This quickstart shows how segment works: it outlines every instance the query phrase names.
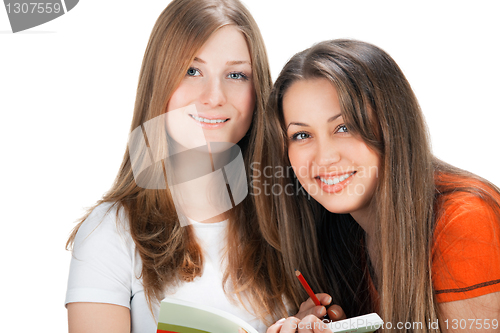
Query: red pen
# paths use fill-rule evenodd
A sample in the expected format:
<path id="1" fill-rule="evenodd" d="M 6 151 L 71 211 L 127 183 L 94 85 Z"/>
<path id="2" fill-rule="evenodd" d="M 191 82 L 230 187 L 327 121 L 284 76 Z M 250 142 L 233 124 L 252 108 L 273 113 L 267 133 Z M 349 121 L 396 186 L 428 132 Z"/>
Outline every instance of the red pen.
<path id="1" fill-rule="evenodd" d="M 295 273 L 297 277 L 309 296 L 313 301 L 316 306 L 320 306 L 321 304 L 320 302 L 310 287 L 307 282 L 302 275 L 300 271 L 296 270 L 295 269 Z"/>

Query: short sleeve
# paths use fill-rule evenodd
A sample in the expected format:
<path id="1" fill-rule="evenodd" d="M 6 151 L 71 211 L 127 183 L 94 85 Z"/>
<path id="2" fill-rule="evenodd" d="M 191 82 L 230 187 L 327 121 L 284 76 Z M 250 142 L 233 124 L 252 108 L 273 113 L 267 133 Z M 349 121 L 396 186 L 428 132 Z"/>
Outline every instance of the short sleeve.
<path id="1" fill-rule="evenodd" d="M 134 256 L 135 250 L 134 243 L 130 235 L 126 218 L 121 213 L 117 218 L 116 209 L 109 204 L 102 204 L 96 207 L 80 227 L 75 238 L 71 263 L 65 304 L 76 302 L 84 302 L 107 303 L 130 307 L 134 269 Z"/>
<path id="2" fill-rule="evenodd" d="M 470 195 L 465 195 L 452 202 L 439 219 L 436 224 L 432 254 L 432 276 L 436 298 L 438 303 L 467 299 L 495 292 L 500 291 L 500 222 L 494 210 L 483 199 Z"/>

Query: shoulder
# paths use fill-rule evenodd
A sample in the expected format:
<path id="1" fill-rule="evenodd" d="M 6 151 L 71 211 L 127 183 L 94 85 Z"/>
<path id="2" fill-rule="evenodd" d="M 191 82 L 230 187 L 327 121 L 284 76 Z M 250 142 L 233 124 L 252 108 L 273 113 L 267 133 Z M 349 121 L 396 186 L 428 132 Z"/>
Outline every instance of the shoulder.
<path id="1" fill-rule="evenodd" d="M 95 232 L 102 233 L 110 233 L 122 235 L 129 234 L 129 223 L 128 218 L 125 213 L 124 208 L 120 207 L 118 203 L 102 203 L 94 208 L 81 225 L 78 231 L 77 237 L 88 236 Z"/>
<path id="2" fill-rule="evenodd" d="M 493 206 L 483 198 L 473 193 L 463 192 L 459 192 L 448 195 L 439 201 L 436 208 L 437 212 L 437 217 L 435 227 L 435 239 L 439 238 L 445 235 L 457 237 L 461 238 L 472 233 L 477 236 L 482 233 L 486 236 L 489 235 L 494 235 L 494 232 L 500 230 L 500 223 L 499 219 L 498 208 Z"/>
<path id="3" fill-rule="evenodd" d="M 102 203 L 94 208 L 85 220 L 81 224 L 76 235 L 74 243 L 74 255 L 77 256 L 78 252 L 83 249 L 92 249 L 95 251 L 105 248 L 114 247 L 128 248 L 129 249 L 134 247 L 134 243 L 131 237 L 130 232 L 129 221 L 127 216 L 123 207 L 116 203 Z"/>
<path id="4" fill-rule="evenodd" d="M 97 206 L 80 225 L 73 244 L 73 253 L 70 266 L 66 303 L 81 302 L 107 303 L 130 307 L 130 297 L 143 289 L 137 278 L 140 274 L 141 264 L 140 258 L 136 256 L 135 246 L 129 231 L 129 224 L 123 209 L 116 205 L 105 203 Z"/>
<path id="5" fill-rule="evenodd" d="M 436 221 L 432 251 L 432 276 L 438 302 L 445 302 L 475 297 L 500 290 L 500 219 L 497 208 L 483 198 L 473 193 L 463 192 L 448 194 L 444 200 L 440 200 L 441 205 L 438 209 L 438 216 Z"/>

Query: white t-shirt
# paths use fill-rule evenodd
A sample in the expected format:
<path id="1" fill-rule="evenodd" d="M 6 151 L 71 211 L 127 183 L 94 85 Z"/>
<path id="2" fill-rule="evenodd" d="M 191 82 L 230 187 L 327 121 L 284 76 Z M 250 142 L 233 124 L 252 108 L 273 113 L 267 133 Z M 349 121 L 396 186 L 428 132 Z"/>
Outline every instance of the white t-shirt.
<path id="1" fill-rule="evenodd" d="M 80 302 L 90 302 L 116 304 L 129 308 L 131 313 L 131 333 L 155 333 L 157 328 L 157 319 L 159 311 L 159 305 L 155 304 L 153 310 L 155 317 L 152 316 L 146 301 L 141 277 L 142 262 L 135 248 L 135 244 L 132 239 L 129 230 L 128 219 L 121 208 L 118 222 L 116 218 L 116 207 L 108 211 L 112 204 L 107 203 L 97 206 L 81 226 L 76 236 L 70 269 L 66 299 L 65 303 Z M 193 222 L 193 226 L 200 245 L 204 251 L 204 260 L 203 275 L 188 283 L 182 283 L 166 296 L 212 306 L 236 315 L 249 323 L 260 332 L 265 332 L 267 328 L 263 322 L 247 311 L 241 306 L 236 306 L 229 301 L 222 289 L 222 277 L 221 260 L 222 251 L 226 243 L 225 236 L 225 229 L 228 221 L 207 224 Z"/>

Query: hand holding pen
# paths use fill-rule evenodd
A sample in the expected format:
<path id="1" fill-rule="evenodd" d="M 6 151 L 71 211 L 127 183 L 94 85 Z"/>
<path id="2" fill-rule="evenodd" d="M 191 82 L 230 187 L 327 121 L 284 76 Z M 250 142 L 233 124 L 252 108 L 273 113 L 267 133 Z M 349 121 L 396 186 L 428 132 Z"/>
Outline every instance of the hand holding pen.
<path id="1" fill-rule="evenodd" d="M 296 270 L 297 277 L 310 297 L 300 305 L 299 312 L 294 316 L 281 319 L 267 329 L 267 333 L 289 333 L 296 332 L 298 328 L 303 327 L 307 329 L 300 329 L 300 332 L 318 332 L 327 333 L 332 331 L 324 327 L 326 321 L 335 321 L 347 318 L 346 317 L 341 307 L 337 305 L 329 306 L 332 300 L 330 295 L 323 293 L 314 294 L 312 290 L 299 271 Z M 305 327 L 312 327 L 308 329 Z"/>
<path id="2" fill-rule="evenodd" d="M 314 293 L 300 271 L 296 270 L 295 269 L 295 273 L 301 284 L 304 288 L 308 294 L 310 298 L 301 304 L 299 311 L 296 316 L 302 318 L 310 314 L 312 314 L 321 319 L 325 319 L 333 321 L 341 320 L 346 318 L 345 314 L 340 306 L 336 305 L 329 306 L 332 301 L 332 297 L 327 294 L 323 293 L 314 294 Z"/>

